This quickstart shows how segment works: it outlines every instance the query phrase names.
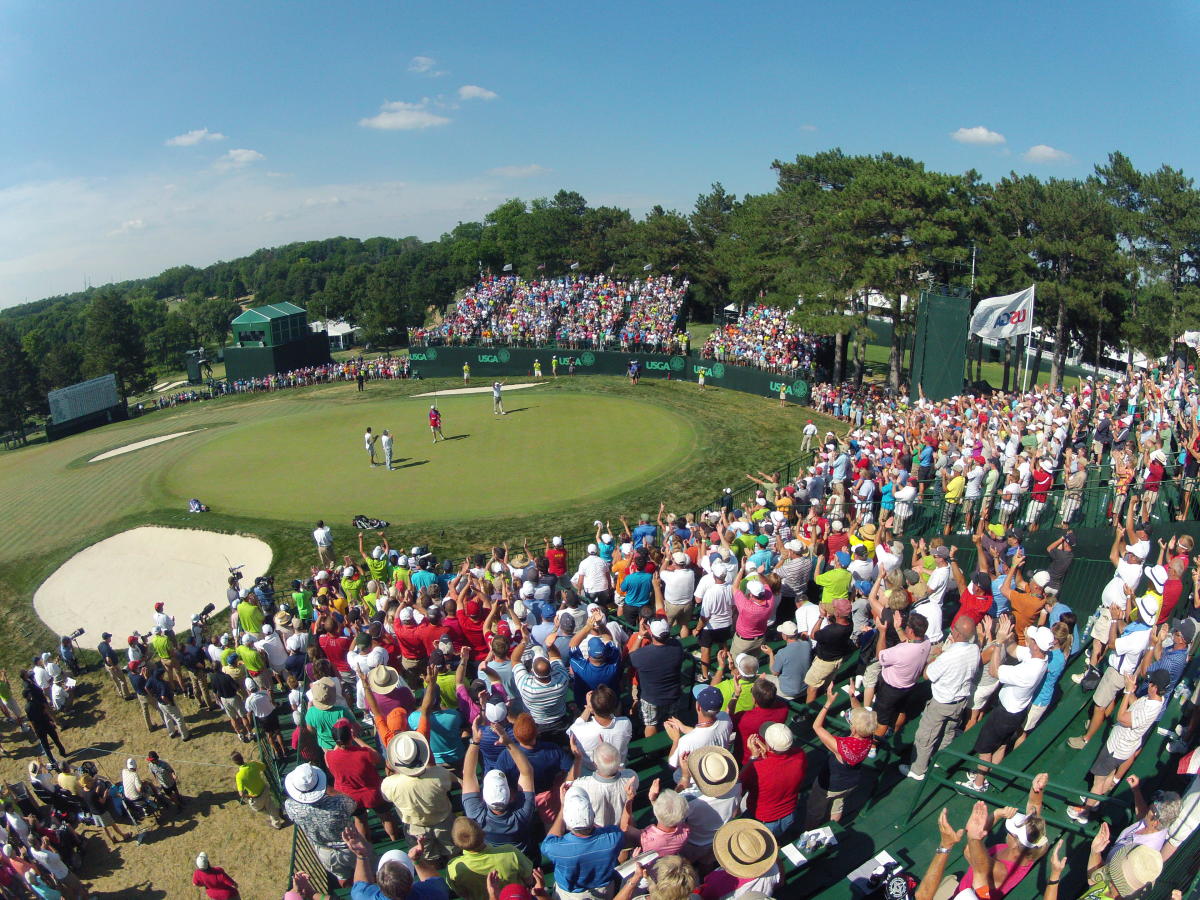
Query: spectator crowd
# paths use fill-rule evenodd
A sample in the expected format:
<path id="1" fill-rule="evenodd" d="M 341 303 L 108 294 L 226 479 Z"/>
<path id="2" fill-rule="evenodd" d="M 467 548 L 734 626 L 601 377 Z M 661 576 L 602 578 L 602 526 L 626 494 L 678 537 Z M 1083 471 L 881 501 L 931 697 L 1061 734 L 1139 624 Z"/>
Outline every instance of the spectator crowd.
<path id="1" fill-rule="evenodd" d="M 677 283 L 673 275 L 652 276 L 627 282 L 607 275 L 575 276 L 527 281 L 515 275 L 488 276 L 466 291 L 438 327 L 409 329 L 410 346 L 472 344 L 487 346 L 543 346 L 552 342 L 569 349 L 614 349 L 668 352 L 680 343 L 679 314 L 690 283 L 685 279 Z"/>
<path id="2" fill-rule="evenodd" d="M 754 303 L 741 312 L 735 322 L 716 326 L 702 348 L 702 357 L 722 363 L 755 367 L 791 377 L 806 375 L 810 377 L 817 367 L 817 358 L 823 345 L 829 338 L 808 334 L 793 321 L 788 310 Z"/>
<path id="3" fill-rule="evenodd" d="M 1190 371 L 1179 367 L 1083 383 L 1071 390 L 902 402 L 866 389 L 818 384 L 813 402 L 847 424 L 842 435 L 808 426 L 800 451 L 812 461 L 791 481 L 760 471 L 744 505 L 728 489 L 713 510 L 594 522 L 594 538 L 574 560 L 560 537 L 440 563 L 422 547 L 394 547 L 384 531 L 352 549 L 321 524 L 313 536 L 318 563 L 287 588 L 231 577 L 219 627 L 178 627 L 163 603 L 156 603 L 147 630 L 97 647 L 114 695 L 136 698 L 147 730 L 187 742 L 191 703 L 228 719 L 233 786 L 263 827 L 300 829 L 318 867 L 296 874 L 289 900 L 348 885 L 356 898 L 623 900 L 795 896 L 805 869 L 782 852 L 797 841 L 810 862 L 850 828 L 875 836 L 862 804 L 901 783 L 948 780 L 944 750 L 957 740 L 971 760 L 956 770 L 954 790 L 976 801 L 965 818 L 942 811 L 926 869 L 882 874 L 905 881 L 906 896 L 1000 899 L 1038 876 L 1050 900 L 1068 875 L 1100 897 L 1130 897 L 1151 886 L 1200 824 L 1200 685 L 1193 686 L 1200 575 L 1190 532 L 1191 494 L 1200 466 L 1200 392 Z M 69 702 L 70 641 L 36 659 L 1 696 L 5 711 L 37 740 L 44 761 L 29 770 L 32 794 L 84 805 L 89 821 L 118 841 L 122 812 L 184 802 L 165 759 L 127 760 L 120 787 L 71 766 L 57 726 Z M 71 865 L 74 828 L 45 815 L 8 809 L 0 882 L 87 896 Z M 1021 806 L 998 806 L 997 767 L 1072 704 L 1087 714 L 1061 746 L 1087 763 L 1087 790 L 1045 773 L 1027 773 Z M 1075 591 L 1085 580 L 1072 577 L 1086 495 L 1101 494 L 1110 574 L 1097 596 Z M 199 854 L 193 881 L 212 897 L 237 897 L 234 877 Z M 491 326 L 512 304 L 489 295 L 471 300 Z M 761 334 L 784 335 L 786 321 L 750 315 Z M 761 364 L 791 366 L 797 346 L 770 351 Z M 1088 834 L 1087 845 L 1063 844 L 1064 821 Z M 599 285 L 591 322 L 616 294 Z M 397 844 L 376 858 L 376 843 Z"/>

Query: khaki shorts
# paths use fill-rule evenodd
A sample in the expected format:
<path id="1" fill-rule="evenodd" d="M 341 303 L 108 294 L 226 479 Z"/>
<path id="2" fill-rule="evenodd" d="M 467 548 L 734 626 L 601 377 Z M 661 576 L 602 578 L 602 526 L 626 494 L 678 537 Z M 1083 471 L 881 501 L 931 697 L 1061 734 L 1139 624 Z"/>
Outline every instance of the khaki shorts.
<path id="1" fill-rule="evenodd" d="M 1104 671 L 1098 684 L 1093 694 L 1093 705 L 1103 708 L 1107 707 L 1115 701 L 1118 696 L 1125 688 L 1125 679 L 1118 671 L 1111 666 L 1107 666 Z"/>
<path id="2" fill-rule="evenodd" d="M 243 717 L 243 711 L 236 696 L 231 698 L 221 697 L 217 698 L 222 709 L 230 719 L 239 719 Z"/>
<path id="3" fill-rule="evenodd" d="M 842 659 L 828 661 L 817 658 L 813 660 L 811 665 L 805 677 L 804 682 L 808 687 L 820 689 L 825 687 L 835 674 L 842 663 Z"/>
<path id="4" fill-rule="evenodd" d="M 1091 638 L 1105 644 L 1109 641 L 1112 619 L 1109 605 L 1104 604 L 1101 608 L 1091 632 Z"/>
<path id="5" fill-rule="evenodd" d="M 686 626 L 691 622 L 694 604 L 691 601 L 683 604 L 664 604 L 666 616 L 669 625 L 673 628 Z"/>
<path id="6" fill-rule="evenodd" d="M 1032 731 L 1041 720 L 1049 706 L 1040 706 L 1030 705 L 1023 727 L 1023 731 L 1028 732 Z"/>

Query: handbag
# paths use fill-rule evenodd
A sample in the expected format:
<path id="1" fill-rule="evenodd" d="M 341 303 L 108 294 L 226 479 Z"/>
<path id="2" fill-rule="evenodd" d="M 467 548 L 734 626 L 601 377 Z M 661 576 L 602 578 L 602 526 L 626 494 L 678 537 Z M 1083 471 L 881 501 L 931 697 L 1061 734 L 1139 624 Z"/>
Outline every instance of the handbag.
<path id="1" fill-rule="evenodd" d="M 1095 690 L 1101 679 L 1101 673 L 1099 669 L 1093 666 L 1089 666 L 1080 682 L 1080 686 L 1084 692 L 1091 692 Z"/>

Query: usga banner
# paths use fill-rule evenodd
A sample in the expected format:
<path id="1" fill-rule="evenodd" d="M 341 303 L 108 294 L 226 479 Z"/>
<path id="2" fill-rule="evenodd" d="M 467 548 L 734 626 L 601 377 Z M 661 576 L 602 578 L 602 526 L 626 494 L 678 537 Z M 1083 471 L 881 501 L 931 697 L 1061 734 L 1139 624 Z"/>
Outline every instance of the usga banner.
<path id="1" fill-rule="evenodd" d="M 1035 287 L 1031 285 L 1027 289 L 1008 295 L 985 299 L 978 304 L 972 316 L 970 328 L 971 333 L 984 338 L 995 339 L 1011 338 L 1016 336 L 1030 333 L 1032 328 Z"/>

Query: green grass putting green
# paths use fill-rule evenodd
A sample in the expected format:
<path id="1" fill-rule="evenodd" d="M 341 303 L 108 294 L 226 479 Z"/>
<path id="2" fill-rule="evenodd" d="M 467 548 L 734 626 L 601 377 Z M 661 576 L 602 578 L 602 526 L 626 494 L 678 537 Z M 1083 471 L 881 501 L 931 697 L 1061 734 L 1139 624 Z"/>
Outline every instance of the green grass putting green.
<path id="1" fill-rule="evenodd" d="M 249 417 L 235 425 L 213 429 L 201 440 L 176 439 L 177 462 L 164 473 L 162 488 L 181 503 L 194 496 L 226 513 L 306 522 L 317 515 L 339 524 L 360 513 L 398 523 L 427 522 L 470 514 L 488 518 L 518 508 L 524 513 L 545 512 L 637 487 L 668 469 L 694 446 L 695 432 L 688 419 L 664 406 L 629 396 L 597 396 L 585 392 L 558 392 L 535 387 L 505 394 L 506 416 L 493 414 L 491 393 L 438 397 L 446 440 L 434 444 L 427 422 L 429 398 L 384 396 L 375 390 L 340 398 L 340 402 L 298 404 L 287 414 L 274 417 L 267 429 Z M 362 437 L 368 424 L 378 436 L 386 428 L 394 437 L 393 471 L 370 465 Z"/>

